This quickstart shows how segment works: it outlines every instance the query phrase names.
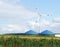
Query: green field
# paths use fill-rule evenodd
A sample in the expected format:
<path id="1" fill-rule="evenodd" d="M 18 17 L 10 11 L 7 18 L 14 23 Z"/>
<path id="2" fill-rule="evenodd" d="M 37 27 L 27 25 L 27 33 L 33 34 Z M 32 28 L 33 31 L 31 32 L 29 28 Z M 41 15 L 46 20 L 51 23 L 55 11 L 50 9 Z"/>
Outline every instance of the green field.
<path id="1" fill-rule="evenodd" d="M 60 47 L 60 38 L 52 37 L 43 36 L 39 36 L 35 35 L 37 36 L 33 35 L 23 35 L 17 36 L 19 35 L 15 36 L 17 35 L 0 35 L 0 47 Z"/>

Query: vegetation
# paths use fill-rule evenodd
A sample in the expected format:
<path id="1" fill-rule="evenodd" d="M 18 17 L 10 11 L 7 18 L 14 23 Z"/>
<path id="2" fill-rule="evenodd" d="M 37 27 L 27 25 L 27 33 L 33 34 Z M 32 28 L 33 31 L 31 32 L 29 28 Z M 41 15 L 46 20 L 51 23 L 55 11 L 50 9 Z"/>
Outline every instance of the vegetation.
<path id="1" fill-rule="evenodd" d="M 0 47 L 60 47 L 60 38 L 57 38 L 53 37 L 55 38 L 51 37 L 33 37 L 29 36 L 31 37 L 24 36 L 26 37 L 21 36 L 23 37 L 19 36 L 14 36 L 10 35 L 12 36 L 0 36 Z"/>

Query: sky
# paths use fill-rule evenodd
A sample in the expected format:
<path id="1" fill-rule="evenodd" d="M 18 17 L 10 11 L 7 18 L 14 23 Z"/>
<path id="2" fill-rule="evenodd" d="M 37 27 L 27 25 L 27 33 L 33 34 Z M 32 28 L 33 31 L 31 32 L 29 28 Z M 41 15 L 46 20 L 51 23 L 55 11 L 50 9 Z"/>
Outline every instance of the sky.
<path id="1" fill-rule="evenodd" d="M 60 0 L 0 0 L 0 34 L 13 33 L 23 33 L 29 30 L 33 30 L 39 33 L 40 32 L 44 31 L 45 30 L 49 30 L 55 33 L 60 33 Z"/>

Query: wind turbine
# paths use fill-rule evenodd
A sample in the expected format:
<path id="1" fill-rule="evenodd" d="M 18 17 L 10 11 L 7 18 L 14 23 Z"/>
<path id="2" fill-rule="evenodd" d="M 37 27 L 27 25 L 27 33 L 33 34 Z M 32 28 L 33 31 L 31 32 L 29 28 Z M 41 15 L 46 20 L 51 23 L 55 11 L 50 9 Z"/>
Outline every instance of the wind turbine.
<path id="1" fill-rule="evenodd" d="M 45 14 L 47 13 L 42 14 L 44 13 L 40 14 L 39 12 L 38 10 L 37 12 L 38 8 L 35 8 L 35 9 L 37 13 L 39 18 L 39 23 L 38 21 L 39 25 L 39 32 L 41 32 L 41 29 L 40 24 L 41 18 L 43 15 L 48 16 L 52 16 L 52 14 Z M 53 21 L 53 18 L 52 19 Z M 47 24 L 47 26 L 48 26 L 48 25 Z"/>
<path id="2" fill-rule="evenodd" d="M 37 7 L 36 10 L 37 13 L 39 18 L 38 20 L 39 20 L 38 24 L 39 22 L 39 32 L 41 32 L 40 22 L 41 18 L 42 15 L 38 12 L 40 11 L 37 11 L 38 9 Z"/>

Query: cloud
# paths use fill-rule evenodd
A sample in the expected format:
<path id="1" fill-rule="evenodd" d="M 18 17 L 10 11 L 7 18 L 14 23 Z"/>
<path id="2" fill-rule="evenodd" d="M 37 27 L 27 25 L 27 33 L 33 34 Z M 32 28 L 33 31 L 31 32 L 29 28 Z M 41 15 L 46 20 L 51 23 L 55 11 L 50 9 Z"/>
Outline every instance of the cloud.
<path id="1" fill-rule="evenodd" d="M 50 27 L 50 22 L 46 20 L 42 20 L 41 22 L 31 21 L 28 22 L 29 26 L 28 25 L 29 28 L 38 32 L 40 31 L 38 30 L 42 30 L 40 32 L 47 29 L 48 27 L 49 25 Z"/>
<path id="2" fill-rule="evenodd" d="M 21 5 L 16 5 L 8 3 L 8 0 L 4 1 L 5 0 L 0 0 L 0 23 L 1 21 L 0 28 L 0 33 L 10 33 L 15 31 L 15 32 L 19 31 L 18 32 L 22 31 L 20 32 L 24 31 L 23 32 L 27 30 L 26 26 L 25 28 L 25 23 L 30 19 L 34 17 L 36 17 L 37 13 L 27 10 L 26 8 Z M 2 25 L 4 26 L 1 26 Z"/>
<path id="3" fill-rule="evenodd" d="M 35 21 L 31 21 L 29 22 L 30 28 L 31 28 L 36 31 L 38 32 L 41 32 L 45 30 L 50 30 L 56 33 L 59 32 L 60 34 L 60 23 L 56 22 L 58 23 L 54 22 L 50 22 L 49 20 L 42 19 L 44 20 L 41 20 L 41 22 L 37 22 L 37 24 Z M 58 21 L 58 20 L 57 19 L 57 21 Z M 39 30 L 40 30 L 41 31 L 39 31 Z"/>
<path id="4" fill-rule="evenodd" d="M 53 22 L 60 23 L 60 17 L 59 18 L 55 18 L 54 17 Z"/>
<path id="5" fill-rule="evenodd" d="M 26 8 L 21 5 L 12 5 L 8 3 L 6 3 L 2 1 L 0 1 L 1 2 L 0 5 L 0 14 L 5 14 L 1 17 L 5 16 L 9 17 L 10 16 L 15 17 L 22 17 L 26 19 L 27 18 L 28 19 L 34 17 L 38 17 L 36 16 L 37 14 L 37 13 L 27 10 Z M 8 16 L 7 16 L 7 15 L 8 15 Z"/>
<path id="6" fill-rule="evenodd" d="M 3 33 L 7 32 L 5 33 L 12 33 L 16 31 L 18 31 L 18 33 L 21 29 L 22 28 L 18 25 L 8 25 L 6 26 L 0 27 L 0 28 Z"/>
<path id="7" fill-rule="evenodd" d="M 56 33 L 60 33 L 60 23 L 53 22 L 52 24 L 51 22 L 50 29 Z"/>
<path id="8" fill-rule="evenodd" d="M 16 3 L 22 0 L 0 0 L 0 24 L 1 22 L 0 27 L 0 33 L 9 33 L 20 32 L 24 32 L 28 30 L 32 29 L 38 32 L 39 32 L 40 29 L 42 31 L 48 29 L 48 30 L 52 30 L 56 32 L 58 31 L 59 33 L 60 31 L 59 32 L 60 26 L 60 18 L 55 18 L 54 17 L 53 22 L 51 22 L 48 20 L 42 19 L 40 23 L 40 21 L 38 22 L 36 22 L 37 18 L 39 21 L 38 17 L 39 19 L 39 15 L 37 13 L 26 9 L 27 8 L 22 5 L 19 5 Z M 44 15 L 46 16 L 46 14 L 41 14 Z M 31 20 L 32 19 L 34 20 Z"/>
<path id="9" fill-rule="evenodd" d="M 0 34 L 12 33 L 22 33 L 27 31 L 28 29 L 24 26 L 17 25 L 15 24 L 16 25 L 11 24 L 9 25 L 1 27 L 0 25 Z"/>
<path id="10" fill-rule="evenodd" d="M 17 33 L 22 33 L 32 29 L 33 30 L 38 31 L 36 32 L 41 32 L 45 30 L 50 30 L 56 33 L 56 32 L 60 32 L 59 30 L 60 28 L 60 23 L 58 23 L 50 22 L 46 20 L 42 20 L 40 23 L 35 21 L 28 21 L 26 25 L 25 26 L 23 25 L 24 26 L 20 25 L 12 24 L 5 26 L 4 26 L 0 28 L 3 33 L 15 33 L 19 32 Z M 5 31 L 6 32 L 4 32 L 4 31 Z M 7 31 L 8 31 L 9 32 L 7 32 Z"/>
<path id="11" fill-rule="evenodd" d="M 1 1 L 8 3 L 12 4 L 10 3 L 15 4 L 16 4 L 22 0 L 0 0 Z"/>
<path id="12" fill-rule="evenodd" d="M 4 23 L 5 20 L 6 22 L 5 23 L 20 23 L 18 24 L 26 23 L 26 21 L 34 17 L 37 17 L 37 13 L 27 10 L 24 6 L 20 5 L 15 5 L 11 4 L 1 1 L 0 2 L 0 21 L 2 21 Z"/>

